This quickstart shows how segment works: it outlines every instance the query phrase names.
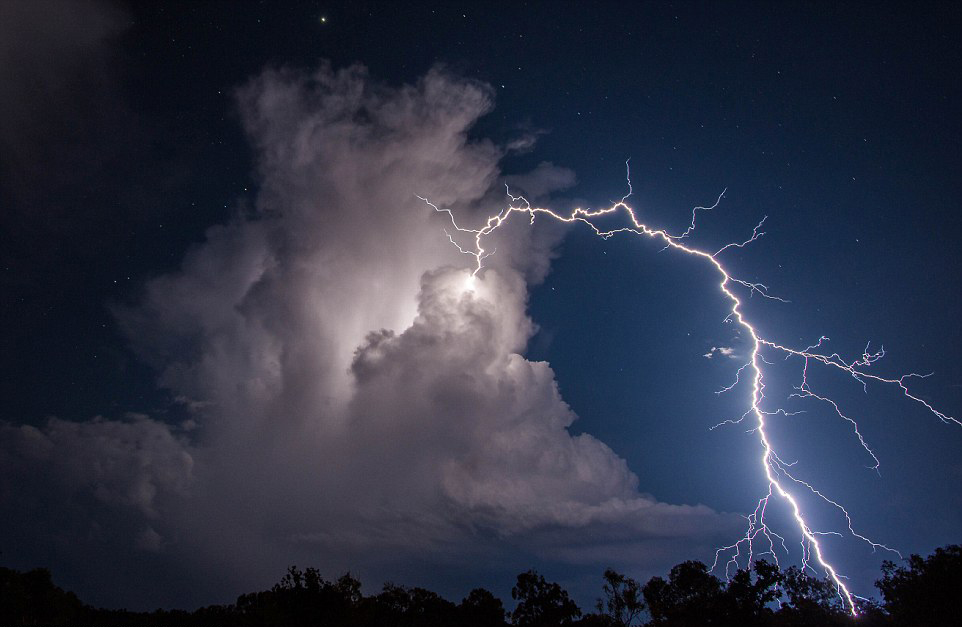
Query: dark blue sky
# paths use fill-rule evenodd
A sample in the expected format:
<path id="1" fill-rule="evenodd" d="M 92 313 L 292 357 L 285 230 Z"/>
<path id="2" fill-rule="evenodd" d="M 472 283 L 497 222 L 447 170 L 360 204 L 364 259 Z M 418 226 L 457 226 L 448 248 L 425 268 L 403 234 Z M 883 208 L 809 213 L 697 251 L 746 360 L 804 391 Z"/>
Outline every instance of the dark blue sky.
<path id="1" fill-rule="evenodd" d="M 790 304 L 752 299 L 747 310 L 766 336 L 800 348 L 829 335 L 833 350 L 854 359 L 869 341 L 887 350 L 880 373 L 935 372 L 913 390 L 951 416 L 962 413 L 960 211 L 962 161 L 960 11 L 953 4 L 703 3 L 502 3 L 117 2 L 52 4 L 41 11 L 12 3 L 2 29 L 0 111 L 0 315 L 1 419 L 9 427 L 44 426 L 51 415 L 72 423 L 141 413 L 171 425 L 190 417 L 191 410 L 159 375 L 169 354 L 146 356 L 118 322 L 118 312 L 144 304 L 147 281 L 179 269 L 190 246 L 205 242 L 207 228 L 256 214 L 265 198 L 258 150 L 238 102 L 237 89 L 270 67 L 310 72 L 326 59 L 336 69 L 361 62 L 374 82 L 394 88 L 417 81 L 439 63 L 452 75 L 489 85 L 495 108 L 469 130 L 470 138 L 504 144 L 525 133 L 538 138 L 533 150 L 503 156 L 503 175 L 525 173 L 545 161 L 574 172 L 576 183 L 552 194 L 559 207 L 605 205 L 625 194 L 624 160 L 631 159 L 632 204 L 651 225 L 681 232 L 695 205 L 709 205 L 727 188 L 719 208 L 701 215 L 696 243 L 712 250 L 745 236 L 766 215 L 765 237 L 725 259 L 739 276 L 764 283 Z M 585 229 L 571 228 L 558 246 L 550 274 L 530 288 L 528 313 L 538 326 L 524 356 L 550 363 L 564 399 L 579 417 L 568 431 L 589 433 L 609 446 L 639 478 L 638 491 L 664 503 L 704 505 L 718 513 L 748 514 L 763 493 L 757 439 L 740 428 L 708 429 L 743 412 L 747 389 L 716 396 L 742 362 L 702 356 L 714 346 L 745 347 L 727 323 L 710 268 L 627 236 L 600 242 Z M 882 464 L 877 475 L 845 425 L 819 408 L 780 422 L 774 438 L 806 478 L 851 507 L 857 529 L 906 553 L 929 551 L 962 535 L 962 431 L 891 392 L 818 373 L 812 377 L 857 419 Z M 60 552 L 54 539 L 82 533 L 81 522 L 44 519 L 62 492 L 40 490 L 24 505 L 16 488 L 0 491 L 6 516 L 0 560 L 14 567 L 49 565 L 86 598 L 108 605 L 195 604 L 224 601 L 245 590 L 213 585 L 179 588 L 177 566 L 161 557 L 132 558 L 125 572 L 161 591 L 147 594 L 94 571 L 112 555 L 85 562 L 84 551 Z M 829 542 L 836 564 L 865 595 L 884 557 L 851 539 Z M 711 560 L 700 537 L 686 554 L 680 543 L 646 543 L 652 559 L 621 567 L 641 578 L 683 559 Z M 547 553 L 532 552 L 531 560 L 590 601 L 588 568 Z M 370 586 L 393 575 L 441 588 L 428 558 L 407 570 L 363 562 Z M 798 371 L 780 366 L 771 386 L 790 392 Z M 300 563 L 317 563 L 328 577 L 323 555 L 294 551 Z M 276 577 L 268 566 L 237 585 Z M 479 566 L 477 577 L 511 577 Z"/>

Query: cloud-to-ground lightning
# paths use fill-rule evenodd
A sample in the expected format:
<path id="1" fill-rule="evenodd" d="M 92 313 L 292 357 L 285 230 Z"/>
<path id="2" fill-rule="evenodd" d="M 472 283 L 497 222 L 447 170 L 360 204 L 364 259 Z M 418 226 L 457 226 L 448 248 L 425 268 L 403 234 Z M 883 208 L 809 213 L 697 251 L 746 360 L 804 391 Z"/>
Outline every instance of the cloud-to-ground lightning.
<path id="1" fill-rule="evenodd" d="M 829 406 L 836 415 L 850 425 L 861 446 L 873 460 L 872 469 L 878 470 L 879 460 L 863 436 L 856 421 L 842 411 L 834 400 L 812 390 L 808 378 L 809 366 L 819 365 L 845 373 L 867 388 L 869 382 L 899 387 L 904 396 L 945 422 L 962 426 L 960 420 L 944 413 L 910 391 L 908 384 L 912 379 L 930 376 L 911 373 L 892 378 L 869 372 L 869 368 L 885 355 L 884 349 L 872 352 L 867 345 L 861 357 L 848 361 L 837 353 L 829 353 L 822 348 L 829 338 L 822 337 L 813 345 L 797 349 L 762 336 L 743 311 L 743 299 L 735 291 L 746 290 L 748 294 L 786 302 L 770 293 L 766 285 L 733 277 L 719 257 L 730 248 L 744 248 L 762 236 L 763 217 L 746 241 L 729 243 L 712 253 L 688 244 L 695 229 L 697 212 L 715 209 L 721 201 L 724 191 L 712 206 L 694 208 L 690 225 L 679 235 L 672 235 L 663 229 L 650 227 L 639 219 L 637 213 L 627 202 L 632 192 L 629 172 L 627 194 L 609 207 L 598 209 L 575 208 L 567 216 L 548 208 L 532 206 L 523 196 L 508 195 L 511 203 L 497 214 L 487 217 L 480 229 L 460 226 L 451 210 L 438 207 L 425 198 L 420 198 L 435 211 L 448 216 L 455 234 L 446 231 L 449 240 L 464 254 L 474 258 L 474 267 L 468 280 L 474 281 L 484 266 L 484 260 L 495 252 L 485 248 L 485 238 L 506 223 L 514 214 L 527 214 L 532 225 L 538 215 L 562 222 L 585 224 L 604 240 L 621 233 L 648 237 L 663 243 L 664 247 L 701 259 L 718 274 L 718 289 L 731 306 L 726 320 L 735 322 L 752 339 L 749 360 L 737 371 L 735 382 L 718 392 L 728 392 L 740 384 L 746 371 L 750 376 L 751 386 L 749 407 L 740 418 L 718 424 L 737 424 L 752 416 L 761 447 L 760 463 L 769 489 L 759 500 L 753 512 L 747 518 L 748 524 L 745 534 L 735 542 L 716 551 L 713 570 L 723 563 L 726 575 L 744 561 L 750 567 L 755 557 L 768 554 L 778 563 L 776 542 L 787 554 L 786 539 L 765 523 L 766 510 L 775 495 L 788 504 L 800 537 L 802 567 L 813 569 L 813 562 L 834 585 L 840 598 L 853 615 L 858 613 L 857 596 L 846 586 L 845 578 L 829 560 L 818 538 L 828 535 L 841 535 L 838 531 L 815 529 L 808 521 L 796 494 L 797 490 L 807 491 L 839 511 L 845 517 L 848 534 L 876 549 L 896 551 L 857 532 L 847 510 L 821 490 L 791 473 L 794 462 L 786 462 L 779 456 L 767 433 L 768 417 L 792 414 L 783 409 L 767 407 L 765 392 L 765 371 L 772 363 L 764 353 L 772 353 L 801 360 L 801 380 L 790 397 L 814 399 Z M 627 219 L 627 225 L 607 230 L 597 225 L 598 218 L 618 215 Z M 473 242 L 469 247 L 459 243 L 460 236 Z"/>

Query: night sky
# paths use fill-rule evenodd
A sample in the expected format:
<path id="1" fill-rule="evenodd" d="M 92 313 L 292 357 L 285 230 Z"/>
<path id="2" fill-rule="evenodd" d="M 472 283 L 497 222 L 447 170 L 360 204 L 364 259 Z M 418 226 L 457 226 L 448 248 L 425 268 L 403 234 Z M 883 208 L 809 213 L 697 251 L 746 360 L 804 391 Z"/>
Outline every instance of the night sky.
<path id="1" fill-rule="evenodd" d="M 13 0 L 0 7 L 0 566 L 52 568 L 55 582 L 95 605 L 144 609 L 223 603 L 277 581 L 288 565 L 315 566 L 329 579 L 351 570 L 372 593 L 385 581 L 428 587 L 456 600 L 481 585 L 506 598 L 515 574 L 533 567 L 567 587 L 585 608 L 597 597 L 606 565 L 643 581 L 688 558 L 712 563 L 715 548 L 736 541 L 765 490 L 758 437 L 748 424 L 709 429 L 746 411 L 749 388 L 715 393 L 732 382 L 751 348 L 730 322 L 711 267 L 631 235 L 600 241 L 589 229 L 515 217 L 503 227 L 475 294 L 456 288 L 473 261 L 449 244 L 445 219 L 416 197 L 424 196 L 475 228 L 506 205 L 505 187 L 558 211 L 609 205 L 627 193 L 625 161 L 630 160 L 633 208 L 652 226 L 683 232 L 695 206 L 719 206 L 701 214 L 691 243 L 710 251 L 747 238 L 765 215 L 764 237 L 725 256 L 726 268 L 789 302 L 746 297 L 746 311 L 763 335 L 799 349 L 830 336 L 829 350 L 851 360 L 884 346 L 887 355 L 869 370 L 883 376 L 934 372 L 910 390 L 951 417 L 962 414 L 960 206 L 962 195 L 962 13 L 955 3 L 708 3 L 138 2 Z M 962 426 L 944 422 L 892 389 L 813 369 L 808 382 L 854 418 L 881 464 L 878 473 L 846 423 L 813 400 L 785 399 L 799 383 L 801 362 L 776 358 L 768 382 L 774 407 L 801 414 L 771 417 L 771 439 L 793 472 L 848 508 L 856 531 L 909 555 L 962 540 Z M 870 595 L 882 559 L 898 559 L 847 534 L 823 539 L 826 554 L 859 594 Z M 845 519 L 808 495 L 801 500 L 817 529 L 845 531 Z M 784 564 L 799 561 L 798 532 L 783 524 L 790 551 Z M 773 505 L 772 522 L 784 522 L 784 506 Z"/>

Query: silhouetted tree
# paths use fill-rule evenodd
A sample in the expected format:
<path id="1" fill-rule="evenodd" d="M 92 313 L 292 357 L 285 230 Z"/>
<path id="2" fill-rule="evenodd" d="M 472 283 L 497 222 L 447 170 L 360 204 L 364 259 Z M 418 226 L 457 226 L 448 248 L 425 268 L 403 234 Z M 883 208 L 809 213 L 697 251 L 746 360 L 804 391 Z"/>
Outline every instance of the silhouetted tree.
<path id="1" fill-rule="evenodd" d="M 641 586 L 636 580 L 618 573 L 609 567 L 603 574 L 604 581 L 603 590 L 605 599 L 599 599 L 596 606 L 599 613 L 608 619 L 607 623 L 615 627 L 628 627 L 640 620 L 642 613 L 645 609 Z"/>
<path id="2" fill-rule="evenodd" d="M 439 627 L 456 624 L 457 608 L 453 603 L 426 589 L 417 587 L 409 589 L 405 587 L 389 583 L 384 585 L 382 592 L 373 599 L 372 607 L 374 611 L 365 624 L 387 627 Z"/>
<path id="3" fill-rule="evenodd" d="M 382 592 L 375 597 L 378 604 L 382 609 L 399 616 L 405 613 L 411 604 L 410 592 L 403 586 L 397 585 L 389 582 L 384 584 L 382 588 Z"/>
<path id="4" fill-rule="evenodd" d="M 870 599 L 862 598 L 855 598 L 855 602 L 857 610 L 857 617 L 849 619 L 850 623 L 857 627 L 890 627 L 892 622 L 889 616 L 878 602 Z"/>
<path id="5" fill-rule="evenodd" d="M 962 545 L 951 545 L 938 549 L 926 559 L 914 554 L 907 559 L 907 566 L 899 566 L 890 561 L 884 561 L 882 568 L 883 576 L 876 584 L 884 599 L 883 607 L 890 615 L 894 624 L 899 626 L 948 625 L 959 620 L 958 599 L 956 595 L 962 592 Z"/>
<path id="6" fill-rule="evenodd" d="M 744 625 L 766 625 L 771 623 L 774 615 L 773 604 L 781 595 L 779 587 L 784 577 L 777 565 L 759 559 L 752 570 L 741 569 L 730 580 L 725 591 L 725 613 L 729 623 Z"/>
<path id="7" fill-rule="evenodd" d="M 314 567 L 301 572 L 296 566 L 291 566 L 283 578 L 268 591 L 241 595 L 236 602 L 237 611 L 247 625 L 289 625 L 293 626 L 306 625 L 317 627 L 344 625 L 357 613 L 356 608 L 361 598 L 359 581 L 346 574 L 333 583 L 324 580 Z"/>
<path id="8" fill-rule="evenodd" d="M 363 598 L 361 591 L 361 582 L 349 573 L 345 573 L 333 583 L 333 589 L 342 602 L 349 606 L 357 606 Z"/>
<path id="9" fill-rule="evenodd" d="M 926 559 L 914 554 L 902 565 L 884 562 L 881 579 L 876 583 L 884 599 L 883 607 L 869 600 L 858 600 L 858 617 L 853 618 L 834 584 L 794 567 L 783 573 L 775 565 L 759 560 L 752 570 L 738 570 L 726 586 L 699 562 L 684 562 L 672 568 L 667 578 L 652 577 L 645 586 L 608 568 L 604 573 L 603 598 L 598 600 L 598 613 L 583 615 L 564 589 L 532 570 L 519 575 L 511 595 L 518 603 L 511 616 L 514 627 L 638 627 L 646 605 L 651 617 L 648 627 L 831 627 L 924 627 L 957 623 L 953 610 L 954 593 L 962 588 L 962 547 L 954 545 L 938 549 Z M 180 610 L 137 611 L 93 609 L 53 584 L 50 571 L 39 569 L 23 573 L 0 567 L 0 625 L 97 625 L 101 627 L 388 627 L 507 627 L 503 603 L 486 589 L 474 589 L 457 605 L 426 589 L 386 584 L 378 595 L 363 597 L 360 582 L 348 573 L 333 582 L 325 581 L 316 569 L 300 570 L 292 565 L 281 580 L 269 590 L 241 595 L 234 605 L 205 607 L 191 613 Z"/>
<path id="10" fill-rule="evenodd" d="M 649 624 L 655 626 L 676 626 L 681 627 L 724 624 L 719 615 L 721 604 L 722 583 L 708 571 L 703 563 L 695 561 L 687 561 L 672 568 L 667 581 L 660 577 L 654 577 L 643 587 L 643 595 L 652 619 Z"/>
<path id="11" fill-rule="evenodd" d="M 501 627 L 506 625 L 505 617 L 506 615 L 502 601 L 487 590 L 482 588 L 476 588 L 471 591 L 462 601 L 458 608 L 458 624 L 462 627 Z"/>
<path id="12" fill-rule="evenodd" d="M 87 609 L 72 592 L 66 592 L 53 584 L 51 573 L 46 569 L 36 569 L 23 573 L 5 568 L 0 568 L 0 625 L 65 625 L 80 622 Z"/>
<path id="13" fill-rule="evenodd" d="M 519 602 L 512 614 L 512 624 L 524 627 L 555 627 L 571 624 L 582 612 L 557 583 L 548 582 L 533 569 L 518 575 L 516 584 L 512 590 L 512 598 Z"/>
<path id="14" fill-rule="evenodd" d="M 784 573 L 781 585 L 788 602 L 779 609 L 779 624 L 795 626 L 838 625 L 846 624 L 849 620 L 850 614 L 841 597 L 835 584 L 827 579 L 814 578 L 794 565 Z"/>

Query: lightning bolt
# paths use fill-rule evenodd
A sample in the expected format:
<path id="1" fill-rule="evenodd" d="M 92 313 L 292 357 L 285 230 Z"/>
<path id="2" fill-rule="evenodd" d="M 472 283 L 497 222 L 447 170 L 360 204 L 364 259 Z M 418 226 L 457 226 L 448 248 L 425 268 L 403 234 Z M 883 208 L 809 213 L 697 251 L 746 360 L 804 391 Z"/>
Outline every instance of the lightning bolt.
<path id="1" fill-rule="evenodd" d="M 567 216 L 548 208 L 532 206 L 525 197 L 512 195 L 506 185 L 509 205 L 497 214 L 487 217 L 480 229 L 459 226 L 451 209 L 440 208 L 422 196 L 417 197 L 436 212 L 448 215 L 454 233 L 470 239 L 472 246 L 462 246 L 451 232 L 445 231 L 450 242 L 462 253 L 475 259 L 470 278 L 473 282 L 484 266 L 484 260 L 496 251 L 485 249 L 484 239 L 517 214 L 527 214 L 532 225 L 538 215 L 565 223 L 582 223 L 604 240 L 622 233 L 645 237 L 662 242 L 666 248 L 701 259 L 713 269 L 719 278 L 718 288 L 731 307 L 725 321 L 733 321 L 752 339 L 750 359 L 737 371 L 735 381 L 718 393 L 731 391 L 740 384 L 746 370 L 751 377 L 750 406 L 740 418 L 715 425 L 738 424 L 752 416 L 761 448 L 760 465 L 768 484 L 767 493 L 759 499 L 753 512 L 747 516 L 746 533 L 735 542 L 716 551 L 712 571 L 728 556 L 724 569 L 726 576 L 745 559 L 750 567 L 755 557 L 768 554 L 778 563 L 776 543 L 785 553 L 789 552 L 784 538 L 766 524 L 765 515 L 772 498 L 777 496 L 787 503 L 801 538 L 802 567 L 814 570 L 812 563 L 817 564 L 835 587 L 838 595 L 853 615 L 857 615 L 856 595 L 845 585 L 844 578 L 827 559 L 819 538 L 828 535 L 843 535 L 837 531 L 817 530 L 808 523 L 793 489 L 807 491 L 844 515 L 848 534 L 873 547 L 901 555 L 898 551 L 858 533 L 847 510 L 816 487 L 792 474 L 791 468 L 796 462 L 785 462 L 777 453 L 768 436 L 766 417 L 793 414 L 782 409 L 764 409 L 765 391 L 765 366 L 773 364 L 762 353 L 766 350 L 802 361 L 801 380 L 789 398 L 811 398 L 829 406 L 838 417 L 850 424 L 857 440 L 873 461 L 872 469 L 878 471 L 879 460 L 864 438 L 856 421 L 844 413 L 835 401 L 812 390 L 808 381 L 809 366 L 818 365 L 846 373 L 867 389 L 869 382 L 897 386 L 905 397 L 920 405 L 943 422 L 962 426 L 959 420 L 942 412 L 909 390 L 908 383 L 913 379 L 931 376 L 912 373 L 889 379 L 866 370 L 885 355 L 884 347 L 873 353 L 867 345 L 861 357 L 848 361 L 837 353 L 829 353 L 823 349 L 828 337 L 822 337 L 813 345 L 798 350 L 763 337 L 742 311 L 743 300 L 735 290 L 783 302 L 788 302 L 769 293 L 767 285 L 734 277 L 721 262 L 720 255 L 733 248 L 744 248 L 764 235 L 762 229 L 767 216 L 756 225 L 750 237 L 743 241 L 730 243 L 711 253 L 685 243 L 696 228 L 697 212 L 714 210 L 721 202 L 725 190 L 711 207 L 694 207 L 690 225 L 679 236 L 644 224 L 627 201 L 633 192 L 629 168 L 627 173 L 628 193 L 609 207 L 601 209 L 574 208 Z M 621 214 L 630 225 L 606 230 L 596 225 L 599 218 Z M 756 551 L 758 543 L 764 550 Z"/>

